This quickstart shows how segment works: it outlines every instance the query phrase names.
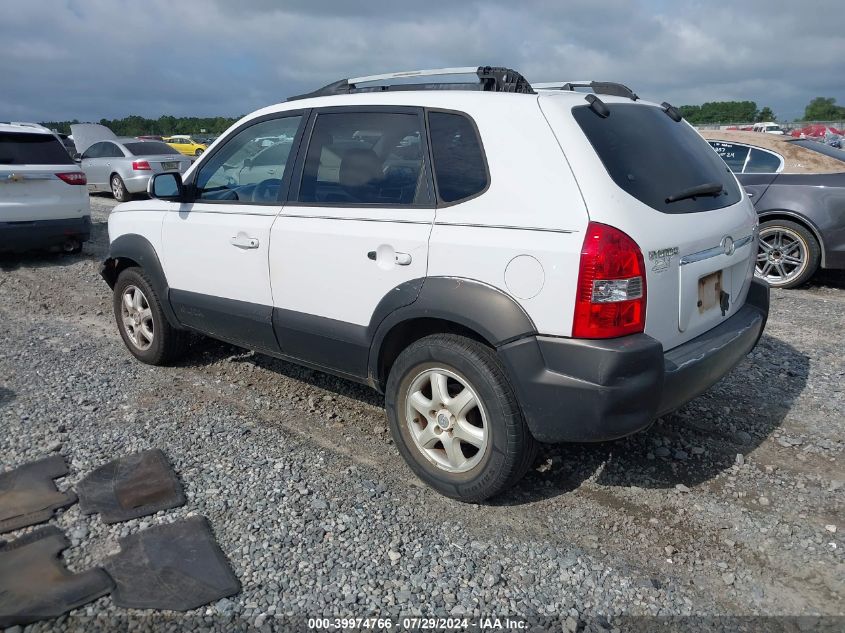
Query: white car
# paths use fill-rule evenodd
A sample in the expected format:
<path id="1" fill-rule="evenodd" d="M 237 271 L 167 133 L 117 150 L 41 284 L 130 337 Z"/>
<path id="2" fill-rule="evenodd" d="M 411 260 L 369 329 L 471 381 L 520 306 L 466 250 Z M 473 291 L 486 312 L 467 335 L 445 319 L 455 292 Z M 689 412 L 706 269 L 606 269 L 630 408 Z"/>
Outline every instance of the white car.
<path id="1" fill-rule="evenodd" d="M 604 441 L 634 433 L 698 395 L 733 368 L 759 341 L 768 313 L 768 285 L 753 278 L 757 236 L 757 213 L 722 160 L 672 106 L 645 103 L 619 84 L 590 84 L 599 94 L 534 89 L 520 74 L 508 69 L 484 67 L 419 71 L 344 80 L 241 118 L 185 175 L 159 173 L 150 183 L 151 200 L 120 204 L 109 217 L 110 253 L 101 274 L 113 289 L 115 319 L 124 342 L 135 358 L 154 365 L 172 362 L 183 352 L 186 333 L 194 331 L 369 385 L 383 393 L 395 445 L 415 473 L 442 494 L 476 502 L 503 491 L 522 477 L 534 459 L 537 442 Z M 258 138 L 291 136 L 294 142 L 278 158 L 275 172 L 256 182 L 245 151 Z M 393 84 L 394 76 L 471 74 L 474 81 L 453 86 Z"/>
<path id="2" fill-rule="evenodd" d="M 58 137 L 48 129 L 36 124 L 20 123 L 0 123 L 0 251 L 22 251 L 39 248 L 61 249 L 67 252 L 78 252 L 90 234 L 90 208 L 85 175 L 75 163 Z"/>
<path id="3" fill-rule="evenodd" d="M 783 129 L 777 124 L 773 122 L 760 122 L 762 123 L 757 123 L 752 126 L 752 131 L 755 132 L 765 133 L 777 135 L 784 135 Z"/>

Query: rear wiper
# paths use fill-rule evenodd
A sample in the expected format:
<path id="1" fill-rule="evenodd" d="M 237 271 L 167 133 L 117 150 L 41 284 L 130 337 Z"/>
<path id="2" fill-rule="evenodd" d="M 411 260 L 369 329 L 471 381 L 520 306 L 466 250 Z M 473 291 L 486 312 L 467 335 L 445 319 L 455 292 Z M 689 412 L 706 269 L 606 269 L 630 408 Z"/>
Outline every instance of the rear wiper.
<path id="1" fill-rule="evenodd" d="M 719 183 L 705 183 L 681 191 L 666 198 L 665 203 L 669 203 L 702 196 L 710 196 L 714 197 L 722 194 L 724 190 L 723 185 Z"/>

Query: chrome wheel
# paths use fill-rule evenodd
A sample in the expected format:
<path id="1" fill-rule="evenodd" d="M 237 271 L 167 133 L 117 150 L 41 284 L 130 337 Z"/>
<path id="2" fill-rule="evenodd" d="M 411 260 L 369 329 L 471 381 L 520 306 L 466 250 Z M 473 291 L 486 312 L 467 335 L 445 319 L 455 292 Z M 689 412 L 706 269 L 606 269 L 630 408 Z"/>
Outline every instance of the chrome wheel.
<path id="1" fill-rule="evenodd" d="M 125 194 L 124 186 L 122 180 L 118 176 L 114 176 L 111 181 L 111 187 L 114 199 L 121 201 L 124 198 Z"/>
<path id="2" fill-rule="evenodd" d="M 406 396 L 405 417 L 412 438 L 416 447 L 423 456 L 439 468 L 452 473 L 464 473 L 477 466 L 487 451 L 489 440 L 489 427 L 483 406 L 477 394 L 466 379 L 449 370 L 438 368 L 431 368 L 420 372 L 410 383 Z"/>
<path id="3" fill-rule="evenodd" d="M 787 228 L 778 226 L 774 226 L 761 229 L 760 234 L 755 274 L 759 277 L 765 279 L 771 286 L 782 286 L 788 284 L 802 275 L 808 266 L 808 245 L 799 234 Z"/>
<path id="4" fill-rule="evenodd" d="M 129 285 L 124 289 L 121 300 L 121 314 L 123 326 L 128 337 L 134 346 L 143 351 L 149 349 L 154 339 L 154 324 L 150 307 L 147 298 L 139 288 L 133 285 Z"/>

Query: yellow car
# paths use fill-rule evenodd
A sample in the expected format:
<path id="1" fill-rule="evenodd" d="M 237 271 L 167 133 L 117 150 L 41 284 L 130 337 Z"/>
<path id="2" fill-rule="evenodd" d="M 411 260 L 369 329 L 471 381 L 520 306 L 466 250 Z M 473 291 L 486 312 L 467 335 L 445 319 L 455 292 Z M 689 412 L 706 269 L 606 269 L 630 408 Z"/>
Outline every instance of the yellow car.
<path id="1" fill-rule="evenodd" d="M 188 136 L 184 135 L 176 135 L 164 138 L 163 141 L 175 149 L 182 154 L 190 156 L 200 156 L 207 148 L 208 145 L 196 142 Z"/>

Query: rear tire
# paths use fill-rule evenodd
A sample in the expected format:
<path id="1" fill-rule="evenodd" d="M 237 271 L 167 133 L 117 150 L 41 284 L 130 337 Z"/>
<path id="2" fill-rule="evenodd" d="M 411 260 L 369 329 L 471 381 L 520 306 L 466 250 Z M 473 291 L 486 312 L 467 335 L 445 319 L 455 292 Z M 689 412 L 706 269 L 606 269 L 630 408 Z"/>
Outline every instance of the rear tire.
<path id="1" fill-rule="evenodd" d="M 131 200 L 131 195 L 126 188 L 125 184 L 122 179 L 118 174 L 112 174 L 110 181 L 110 185 L 113 197 L 119 202 L 125 202 Z"/>
<path id="2" fill-rule="evenodd" d="M 169 365 L 183 356 L 187 345 L 188 336 L 187 332 L 174 328 L 168 321 L 162 309 L 161 300 L 155 292 L 150 281 L 141 268 L 131 267 L 122 271 L 116 281 L 113 293 L 113 309 L 119 332 L 127 348 L 138 360 L 151 365 Z"/>
<path id="3" fill-rule="evenodd" d="M 790 289 L 797 287 L 807 282 L 817 270 L 820 262 L 821 251 L 820 246 L 812 232 L 800 224 L 789 220 L 775 219 L 760 223 L 760 238 L 755 271 L 755 275 L 767 281 L 771 287 Z"/>
<path id="4" fill-rule="evenodd" d="M 386 388 L 385 401 L 392 434 L 400 453 L 416 475 L 428 485 L 444 495 L 466 502 L 479 502 L 507 490 L 523 477 L 536 457 L 538 446 L 523 419 L 516 396 L 494 351 L 473 339 L 451 334 L 438 334 L 425 337 L 413 343 L 401 353 L 390 370 Z"/>

